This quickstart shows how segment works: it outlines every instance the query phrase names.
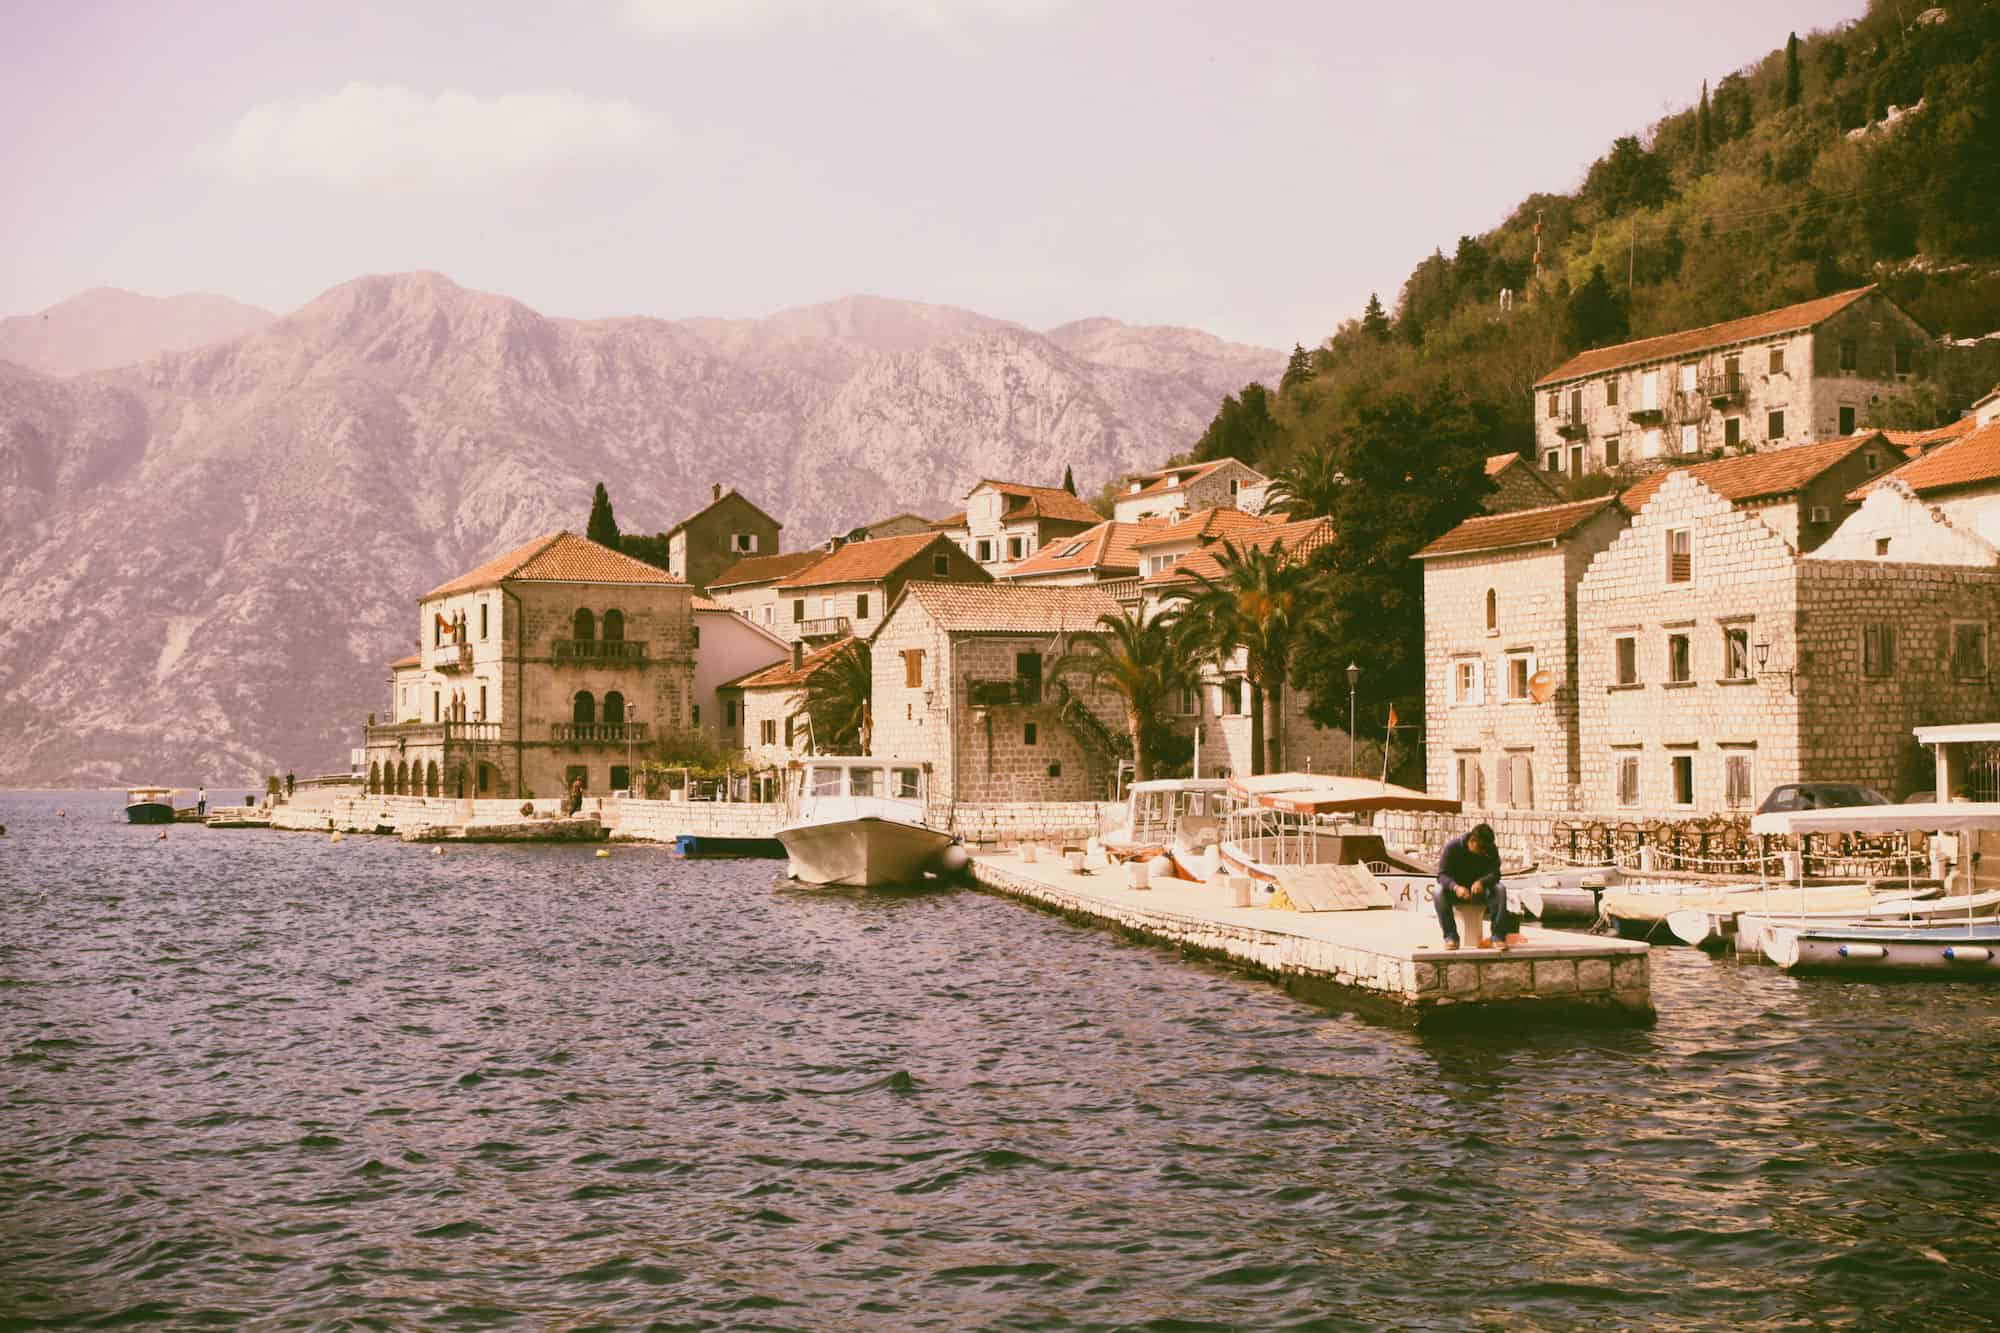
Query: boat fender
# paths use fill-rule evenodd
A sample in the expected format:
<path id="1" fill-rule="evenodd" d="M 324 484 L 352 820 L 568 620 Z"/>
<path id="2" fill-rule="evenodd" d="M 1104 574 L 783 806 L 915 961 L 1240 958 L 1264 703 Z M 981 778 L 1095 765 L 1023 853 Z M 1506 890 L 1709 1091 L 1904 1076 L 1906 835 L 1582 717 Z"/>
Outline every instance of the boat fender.
<path id="1" fill-rule="evenodd" d="M 1858 943 L 1847 943 L 1840 946 L 1838 952 L 1841 957 L 1862 960 L 1878 960 L 1884 958 L 1887 952 L 1884 946 L 1878 944 Z"/>
<path id="2" fill-rule="evenodd" d="M 1699 947 L 1708 939 L 1714 927 L 1708 912 L 1692 909 L 1678 909 L 1668 913 L 1665 919 L 1669 930 L 1684 943 L 1693 947 Z"/>
<path id="3" fill-rule="evenodd" d="M 329 843 L 340 843 L 343 839 L 343 835 L 338 831 L 334 831 L 329 836 Z"/>
<path id="4" fill-rule="evenodd" d="M 611 854 L 608 849 L 598 849 L 595 854 L 596 858 L 601 859 L 605 859 L 609 858 Z M 442 854 L 442 848 L 440 848 L 438 853 Z"/>
<path id="5" fill-rule="evenodd" d="M 165 831 L 161 831 L 157 836 L 157 840 L 164 841 L 168 839 L 168 833 Z"/>
<path id="6" fill-rule="evenodd" d="M 1944 949 L 1943 954 L 1944 958 L 1950 961 L 1984 962 L 1992 958 L 1992 949 L 1979 946 L 1951 946 Z"/>
<path id="7" fill-rule="evenodd" d="M 941 872 L 948 874 L 957 874 L 965 870 L 971 860 L 963 843 L 955 842 L 945 847 L 939 854 L 938 863 Z M 1024 860 L 1033 859 L 1024 856 Z"/>

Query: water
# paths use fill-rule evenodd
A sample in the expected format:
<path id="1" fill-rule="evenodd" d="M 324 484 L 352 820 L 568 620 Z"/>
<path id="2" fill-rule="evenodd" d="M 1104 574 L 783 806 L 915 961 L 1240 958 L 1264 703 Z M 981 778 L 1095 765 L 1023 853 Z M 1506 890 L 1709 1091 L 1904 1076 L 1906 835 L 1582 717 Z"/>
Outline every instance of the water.
<path id="1" fill-rule="evenodd" d="M 443 857 L 386 839 L 126 827 L 111 797 L 0 795 L 0 1326 L 605 1326 L 827 1328 L 1812 1326 L 1985 1326 L 2000 1292 L 1996 989 L 1803 981 L 1682 951 L 1655 954 L 1657 1029 L 1431 1036 L 1302 1004 L 1275 987 L 971 891 L 905 895 L 775 892 L 773 862 L 681 863 L 662 848 L 465 848 Z"/>

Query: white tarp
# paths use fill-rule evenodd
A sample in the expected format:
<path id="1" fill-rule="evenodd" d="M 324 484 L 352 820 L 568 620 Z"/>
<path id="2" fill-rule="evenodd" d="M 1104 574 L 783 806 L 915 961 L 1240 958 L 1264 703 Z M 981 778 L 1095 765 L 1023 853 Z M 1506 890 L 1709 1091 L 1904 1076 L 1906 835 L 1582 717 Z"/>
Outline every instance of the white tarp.
<path id="1" fill-rule="evenodd" d="M 1750 825 L 1752 834 L 1793 835 L 1854 833 L 1872 835 L 1913 832 L 2000 831 L 2000 802 L 1933 802 L 1929 803 L 1872 805 L 1755 814 Z"/>

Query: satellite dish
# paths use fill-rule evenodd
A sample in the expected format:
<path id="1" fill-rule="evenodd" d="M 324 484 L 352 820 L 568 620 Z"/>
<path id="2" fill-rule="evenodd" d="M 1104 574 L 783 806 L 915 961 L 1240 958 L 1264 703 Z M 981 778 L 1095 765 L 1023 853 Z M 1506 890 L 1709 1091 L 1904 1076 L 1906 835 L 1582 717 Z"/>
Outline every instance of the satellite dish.
<path id="1" fill-rule="evenodd" d="M 1556 687 L 1554 675 L 1547 669 L 1540 669 L 1531 676 L 1528 683 L 1530 696 L 1536 703 L 1546 703 L 1552 698 Z"/>

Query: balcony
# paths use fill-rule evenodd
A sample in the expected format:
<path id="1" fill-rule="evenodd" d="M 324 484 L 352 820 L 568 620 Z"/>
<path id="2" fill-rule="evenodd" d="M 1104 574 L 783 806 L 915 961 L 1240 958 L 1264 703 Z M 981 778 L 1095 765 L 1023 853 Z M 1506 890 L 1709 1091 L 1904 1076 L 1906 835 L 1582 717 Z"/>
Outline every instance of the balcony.
<path id="1" fill-rule="evenodd" d="M 496 721 L 446 721 L 430 723 L 417 722 L 372 725 L 366 728 L 366 744 L 372 747 L 394 744 L 404 748 L 410 745 L 435 745 L 457 743 L 495 743 L 501 740 L 501 724 Z"/>
<path id="2" fill-rule="evenodd" d="M 1564 439 L 1574 441 L 1586 439 L 1589 434 L 1589 427 L 1580 414 L 1565 417 L 1557 427 L 1557 434 Z"/>
<path id="3" fill-rule="evenodd" d="M 639 722 L 573 723 L 552 723 L 551 740 L 560 745 L 613 745 L 642 744 L 647 741 L 647 724 Z"/>
<path id="4" fill-rule="evenodd" d="M 557 665 L 640 666 L 647 662 L 647 640 L 593 640 L 559 639 L 552 643 L 552 660 Z"/>
<path id="5" fill-rule="evenodd" d="M 1008 680 L 968 680 L 968 702 L 975 707 L 1037 705 L 1042 702 L 1043 693 L 1041 680 L 1026 678 L 1017 678 Z"/>
<path id="6" fill-rule="evenodd" d="M 796 623 L 799 639 L 843 638 L 851 634 L 851 623 L 848 617 L 838 616 L 804 620 Z"/>
<path id="7" fill-rule="evenodd" d="M 1628 413 L 1628 418 L 1632 423 L 1642 426 L 1650 426 L 1662 424 L 1665 418 L 1663 410 L 1656 406 L 1654 407 L 1634 407 Z"/>
<path id="8" fill-rule="evenodd" d="M 1718 408 L 1741 403 L 1744 399 L 1746 388 L 1741 372 L 1726 371 L 1703 377 L 1700 387 L 1700 392 L 1710 406 Z"/>
<path id="9" fill-rule="evenodd" d="M 471 643 L 439 646 L 433 650 L 430 665 L 442 673 L 457 673 L 471 671 L 473 663 L 473 652 Z"/>

